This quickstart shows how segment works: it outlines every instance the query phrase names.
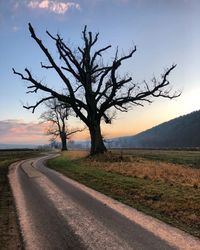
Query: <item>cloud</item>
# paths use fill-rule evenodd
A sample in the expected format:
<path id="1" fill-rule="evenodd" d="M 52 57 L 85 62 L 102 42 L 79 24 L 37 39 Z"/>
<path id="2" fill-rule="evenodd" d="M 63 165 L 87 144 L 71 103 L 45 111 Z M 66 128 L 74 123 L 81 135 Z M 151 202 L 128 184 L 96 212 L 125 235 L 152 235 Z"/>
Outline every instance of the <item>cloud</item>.
<path id="1" fill-rule="evenodd" d="M 21 144 L 28 143 L 32 144 L 37 143 L 46 143 L 49 139 L 44 133 L 45 130 L 47 125 L 39 123 L 36 123 L 32 122 L 26 123 L 21 120 L 1 120 L 0 123 L 0 143 L 23 143 Z"/>
<path id="2" fill-rule="evenodd" d="M 80 4 L 73 2 L 59 2 L 55 0 L 32 0 L 27 3 L 27 6 L 32 9 L 40 9 L 47 10 L 51 12 L 53 12 L 57 14 L 63 14 L 69 10 L 70 9 L 75 9 L 80 10 Z"/>

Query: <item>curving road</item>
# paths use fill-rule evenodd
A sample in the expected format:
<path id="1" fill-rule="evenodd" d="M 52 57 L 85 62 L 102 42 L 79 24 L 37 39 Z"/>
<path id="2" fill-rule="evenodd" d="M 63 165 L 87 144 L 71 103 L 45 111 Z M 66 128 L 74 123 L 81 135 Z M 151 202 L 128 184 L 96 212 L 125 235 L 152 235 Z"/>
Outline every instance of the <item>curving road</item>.
<path id="1" fill-rule="evenodd" d="M 9 178 L 13 193 L 15 198 L 25 249 L 30 250 L 78 250 L 85 249 L 102 250 L 106 249 L 127 250 L 131 249 L 142 250 L 148 250 L 155 249 L 162 250 L 175 249 L 200 250 L 200 241 L 197 239 L 179 230 L 165 224 L 153 218 L 135 210 L 70 179 L 50 169 L 46 168 L 44 164 L 47 159 L 54 156 L 50 155 L 17 163 L 11 165 L 10 169 Z"/>

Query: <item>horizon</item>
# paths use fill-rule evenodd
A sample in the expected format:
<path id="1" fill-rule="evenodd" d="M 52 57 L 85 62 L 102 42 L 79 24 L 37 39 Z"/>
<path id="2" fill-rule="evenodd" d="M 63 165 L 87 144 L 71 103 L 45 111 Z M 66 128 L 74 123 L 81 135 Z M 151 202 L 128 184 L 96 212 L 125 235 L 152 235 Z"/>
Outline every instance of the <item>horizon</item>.
<path id="1" fill-rule="evenodd" d="M 135 82 L 150 81 L 155 74 L 158 79 L 165 69 L 174 63 L 178 66 L 172 71 L 169 78 L 174 90 L 181 90 L 182 94 L 179 98 L 172 100 L 156 98 L 151 105 L 147 104 L 143 107 L 137 106 L 127 113 L 117 113 L 117 117 L 110 126 L 102 123 L 102 133 L 105 138 L 111 138 L 135 135 L 162 123 L 186 114 L 199 110 L 200 104 L 199 98 L 200 88 L 199 62 L 200 46 L 200 36 L 199 32 L 200 20 L 199 12 L 200 4 L 199 0 L 183 1 L 158 1 L 137 0 L 133 1 L 123 0 L 100 1 L 96 0 L 73 1 L 69 1 L 43 0 L 38 1 L 34 0 L 23 1 L 11 0 L 0 3 L 0 36 L 2 41 L 0 66 L 3 73 L 0 77 L 1 90 L 0 107 L 0 144 L 46 144 L 50 140 L 44 133 L 46 128 L 39 118 L 41 113 L 45 110 L 43 106 L 39 107 L 34 114 L 22 107 L 22 103 L 34 104 L 41 95 L 26 95 L 26 84 L 10 71 L 13 67 L 22 72 L 25 67 L 29 67 L 36 77 L 53 86 L 51 82 L 60 82 L 57 76 L 40 68 L 40 62 L 47 62 L 41 51 L 30 36 L 28 29 L 28 22 L 31 22 L 37 34 L 56 56 L 54 48 L 45 34 L 46 28 L 53 34 L 59 33 L 74 47 L 81 44 L 80 35 L 84 25 L 88 25 L 88 30 L 101 33 L 97 49 L 110 44 L 114 47 L 105 56 L 106 62 L 113 54 L 113 50 L 118 46 L 121 53 L 128 51 L 133 45 L 137 45 L 137 51 L 133 58 L 123 67 L 122 75 L 128 72 L 133 77 Z M 83 125 L 77 118 L 71 117 L 68 123 L 73 127 L 82 127 Z M 89 135 L 85 132 L 74 136 L 71 140 L 89 140 Z M 62 8 L 58 6 L 63 1 Z M 112 12 L 112 18 L 109 17 Z"/>
<path id="2" fill-rule="evenodd" d="M 135 134 L 125 135 L 115 136 L 107 138 L 104 139 L 108 140 L 117 139 L 128 137 L 136 136 L 144 132 L 146 132 L 152 129 L 153 129 L 158 126 L 162 125 L 178 118 L 186 116 L 196 112 L 200 112 L 200 110 L 195 110 L 189 113 L 185 114 L 184 114 L 178 117 L 176 117 L 172 119 L 165 121 L 159 124 L 157 124 L 152 127 L 146 129 Z M 21 146 L 34 147 L 48 145 L 50 144 L 50 140 L 49 140 L 45 142 L 41 141 L 42 142 L 29 143 L 31 142 L 27 143 L 26 142 L 18 143 L 14 142 L 13 144 L 12 142 L 6 143 L 1 143 L 0 141 L 0 150 L 2 146 L 11 146 L 12 148 L 15 146 Z M 86 142 L 90 141 L 89 134 L 90 133 L 87 133 L 86 138 L 81 139 L 74 137 L 76 138 L 70 138 L 69 141 L 82 142 Z M 42 129 L 41 131 L 41 136 L 45 136 L 46 139 L 48 137 L 45 135 L 44 134 Z M 57 139 L 56 142 L 59 142 L 59 139 Z M 36 126 L 39 124 L 35 124 Z M 28 126 L 30 125 L 28 124 L 27 124 Z"/>

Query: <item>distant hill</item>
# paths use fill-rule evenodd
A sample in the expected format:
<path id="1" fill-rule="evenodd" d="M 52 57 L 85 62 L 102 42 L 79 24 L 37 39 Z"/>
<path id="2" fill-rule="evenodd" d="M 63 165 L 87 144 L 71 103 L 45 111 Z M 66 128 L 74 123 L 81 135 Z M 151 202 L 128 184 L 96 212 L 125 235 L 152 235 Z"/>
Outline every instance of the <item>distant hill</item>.
<path id="1" fill-rule="evenodd" d="M 134 136 L 131 136 L 118 138 L 108 141 L 111 147 L 116 147 L 151 148 L 179 148 L 196 147 L 200 147 L 200 111 L 196 111 L 189 114 L 176 118 L 147 130 Z"/>

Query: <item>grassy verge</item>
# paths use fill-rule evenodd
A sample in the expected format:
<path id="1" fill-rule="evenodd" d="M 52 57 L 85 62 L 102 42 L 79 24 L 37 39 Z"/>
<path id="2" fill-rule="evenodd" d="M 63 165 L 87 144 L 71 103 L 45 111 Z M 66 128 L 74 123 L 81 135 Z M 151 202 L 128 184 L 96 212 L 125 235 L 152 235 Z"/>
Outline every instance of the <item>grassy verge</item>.
<path id="1" fill-rule="evenodd" d="M 168 179 L 166 173 L 164 178 L 158 174 L 156 178 L 151 178 L 152 174 L 150 168 L 154 174 L 156 168 L 152 166 L 158 166 L 158 160 L 154 161 L 154 164 L 145 158 L 140 157 L 139 165 L 131 158 L 132 160 L 128 157 L 121 158 L 121 153 L 116 153 L 110 157 L 97 157 L 94 159 L 86 158 L 75 152 L 70 153 L 65 153 L 61 156 L 48 162 L 48 166 L 84 184 L 109 196 L 157 218 L 188 232 L 200 238 L 200 195 L 199 178 L 195 186 L 187 177 L 188 173 L 191 169 L 184 166 L 179 166 L 171 164 L 167 166 L 171 170 L 176 166 L 176 170 L 174 176 L 178 173 L 178 168 L 180 167 L 180 171 L 181 175 L 185 174 L 185 182 L 179 182 L 172 178 L 170 174 Z M 149 161 L 150 162 L 148 172 L 147 174 L 141 176 L 141 172 L 144 173 Z M 166 164 L 159 163 L 159 167 L 164 169 L 161 173 L 166 171 Z M 194 169 L 192 171 L 198 171 L 200 170 Z M 186 168 L 186 173 L 184 172 Z"/>
<path id="2" fill-rule="evenodd" d="M 14 202 L 9 184 L 7 174 L 8 176 L 8 166 L 12 163 L 16 161 L 28 158 L 37 156 L 40 152 L 32 151 L 0 151 L 0 249 L 7 249 L 9 250 L 22 249 L 22 247 L 19 230 L 18 226 L 17 221 Z"/>
<path id="3" fill-rule="evenodd" d="M 183 150 L 185 151 L 177 150 L 144 150 L 140 149 L 142 150 L 121 150 L 120 153 L 123 156 L 129 155 L 130 156 L 135 157 L 133 158 L 141 157 L 145 159 L 150 160 L 165 162 L 176 164 L 188 165 L 191 167 L 200 169 L 200 152 L 198 151 L 191 151 Z M 119 152 L 117 149 L 115 152 Z"/>

